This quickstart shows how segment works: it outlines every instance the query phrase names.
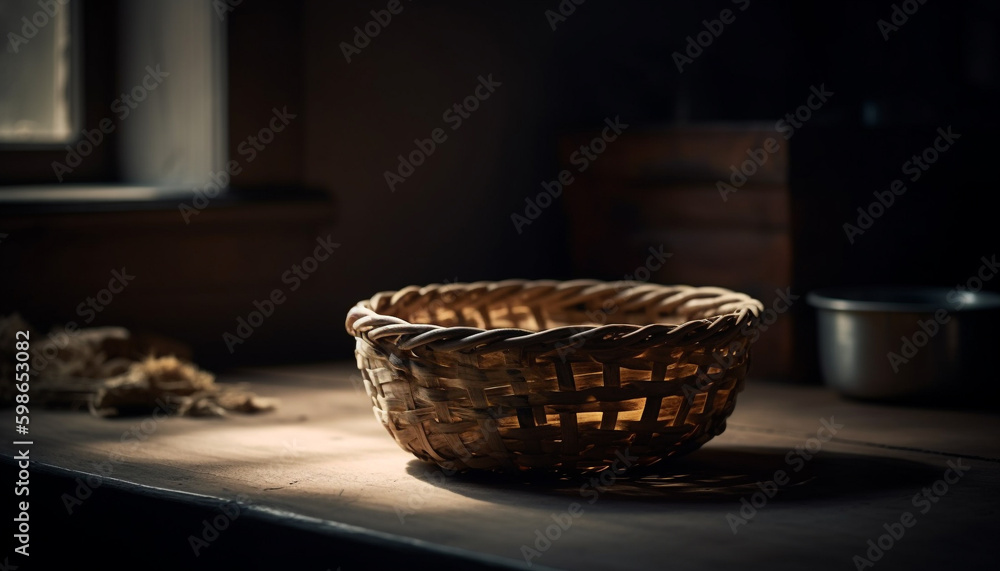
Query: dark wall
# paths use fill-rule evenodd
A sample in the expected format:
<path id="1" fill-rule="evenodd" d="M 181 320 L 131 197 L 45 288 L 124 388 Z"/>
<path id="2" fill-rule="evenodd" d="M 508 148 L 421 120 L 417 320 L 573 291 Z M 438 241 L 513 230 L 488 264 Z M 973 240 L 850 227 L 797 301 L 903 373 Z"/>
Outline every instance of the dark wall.
<path id="1" fill-rule="evenodd" d="M 343 284 L 349 300 L 383 288 L 442 280 L 569 275 L 564 214 L 553 208 L 519 235 L 512 231 L 510 213 L 524 211 L 524 198 L 556 174 L 555 140 L 563 132 L 598 128 L 606 117 L 618 115 L 643 130 L 674 124 L 773 123 L 805 102 L 813 85 L 835 93 L 790 140 L 790 184 L 793 209 L 796 290 L 848 283 L 917 283 L 953 286 L 977 271 L 980 256 L 994 253 L 996 240 L 990 209 L 981 208 L 999 114 L 994 102 L 1000 93 L 997 7 L 987 2 L 925 3 L 885 39 L 877 21 L 893 22 L 892 2 L 585 2 L 552 29 L 544 11 L 558 9 L 558 2 L 490 4 L 440 1 L 411 3 L 348 64 L 338 46 L 370 19 L 371 2 L 305 3 L 306 98 L 309 117 L 305 171 L 308 183 L 332 189 L 342 199 L 343 267 L 353 276 Z M 395 157 L 441 123 L 440 111 L 469 92 L 480 73 L 493 73 L 504 85 L 396 193 L 388 193 L 381 174 L 396 164 Z M 933 143 L 937 129 L 951 126 L 963 136 L 852 246 L 843 228 L 901 173 L 904 162 Z M 673 56 L 727 7 L 736 19 L 679 73 Z"/>
<path id="2" fill-rule="evenodd" d="M 633 130 L 651 132 L 674 125 L 759 124 L 768 127 L 806 101 L 812 87 L 824 86 L 834 94 L 789 141 L 789 184 L 793 215 L 794 285 L 801 291 L 828 285 L 878 282 L 956 285 L 977 271 L 979 257 L 996 252 L 996 233 L 989 202 L 996 128 L 1000 125 L 1000 9 L 989 1 L 926 2 L 885 40 L 876 22 L 893 17 L 893 1 L 805 2 L 752 0 L 699 2 L 585 1 L 552 28 L 545 11 L 567 10 L 572 2 L 464 2 L 456 0 L 401 0 L 402 10 L 347 62 L 342 49 L 386 2 L 245 0 L 229 14 L 230 152 L 265 123 L 275 106 L 298 114 L 291 128 L 232 181 L 235 189 L 269 187 L 272 198 L 304 187 L 324 190 L 336 205 L 327 221 L 311 218 L 287 248 L 268 251 L 265 273 L 230 263 L 218 292 L 187 320 L 146 320 L 145 326 L 195 341 L 198 352 L 224 364 L 349 356 L 351 342 L 340 325 L 350 304 L 377 291 L 424 283 L 519 277 L 575 277 L 567 228 L 573 223 L 559 200 L 519 234 L 510 220 L 560 169 L 559 139 L 566 133 L 599 129 L 605 118 L 620 116 Z M 229 356 L 218 337 L 244 304 L 270 290 L 273 274 L 294 262 L 313 232 L 328 228 L 341 247 L 280 318 L 264 324 L 239 353 Z M 963 135 L 853 246 L 842 228 L 901 172 L 903 162 L 932 143 L 937 129 L 950 126 Z M 448 138 L 392 192 L 384 175 L 438 127 Z M 674 58 L 726 8 L 736 18 L 680 72 Z M 456 130 L 441 114 L 474 92 L 481 76 L 501 83 Z M 73 281 L 49 289 L 69 307 L 92 287 Z M 38 262 L 31 267 L 53 284 L 62 270 Z M 632 256 L 623 254 L 621 270 L 594 277 L 617 278 L 633 268 Z M 214 303 L 228 289 L 243 295 L 229 305 Z M 212 268 L 191 244 L 190 264 Z M 143 318 L 115 312 L 103 317 L 134 323 Z M 230 240 L 213 252 L 239 251 L 243 242 Z M 170 272 L 164 271 L 159 290 L 171 291 Z M 42 321 L 59 322 L 61 318 L 49 309 Z M 265 230 L 285 236 L 281 224 Z M 237 257 L 254 265 L 253 254 Z"/>

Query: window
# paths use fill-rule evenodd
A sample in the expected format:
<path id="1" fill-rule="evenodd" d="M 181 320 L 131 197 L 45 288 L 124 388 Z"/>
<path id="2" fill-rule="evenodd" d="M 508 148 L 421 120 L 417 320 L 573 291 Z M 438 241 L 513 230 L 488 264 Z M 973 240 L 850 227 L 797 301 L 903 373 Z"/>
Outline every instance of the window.
<path id="1" fill-rule="evenodd" d="M 0 115 L 0 144 L 48 144 L 69 142 L 76 132 L 79 109 L 78 94 L 78 33 L 73 29 L 77 19 L 73 14 L 76 3 L 69 0 L 0 0 L 0 28 L 4 31 L 5 49 L 0 54 Z"/>
<path id="2" fill-rule="evenodd" d="M 6 33 L 7 47 L 0 59 L 0 170 L 4 174 L 0 184 L 21 186 L 84 183 L 140 185 L 179 190 L 204 187 L 226 163 L 226 109 L 225 22 L 206 0 L 161 0 L 90 2 L 75 0 L 0 0 L 0 24 Z"/>

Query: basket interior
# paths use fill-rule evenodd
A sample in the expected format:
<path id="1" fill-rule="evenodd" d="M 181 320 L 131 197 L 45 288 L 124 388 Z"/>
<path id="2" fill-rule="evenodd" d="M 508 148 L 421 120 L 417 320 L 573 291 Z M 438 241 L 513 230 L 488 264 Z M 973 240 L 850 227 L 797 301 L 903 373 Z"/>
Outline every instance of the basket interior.
<path id="1" fill-rule="evenodd" d="M 473 327 L 485 329 L 516 328 L 532 331 L 539 331 L 566 326 L 597 326 L 611 324 L 647 325 L 653 323 L 673 325 L 685 323 L 689 317 L 676 314 L 662 314 L 645 307 L 639 311 L 629 310 L 613 298 L 561 306 L 532 304 L 516 299 L 507 298 L 480 305 L 457 303 L 445 294 L 423 304 L 397 308 L 388 314 L 415 324 L 431 324 L 446 327 Z"/>

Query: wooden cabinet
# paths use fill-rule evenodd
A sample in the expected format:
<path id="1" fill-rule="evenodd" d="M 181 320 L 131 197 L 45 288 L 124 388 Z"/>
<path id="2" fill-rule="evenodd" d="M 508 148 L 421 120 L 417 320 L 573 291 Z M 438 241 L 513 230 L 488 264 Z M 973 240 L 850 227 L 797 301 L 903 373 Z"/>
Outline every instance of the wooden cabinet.
<path id="1" fill-rule="evenodd" d="M 601 133 L 583 133 L 565 136 L 560 140 L 560 156 L 575 179 L 562 192 L 569 217 L 573 262 L 578 274 L 613 280 L 647 275 L 642 269 L 652 248 L 671 254 L 666 263 L 649 271 L 651 281 L 668 284 L 713 285 L 736 289 L 757 297 L 770 309 L 784 310 L 767 316 L 773 320 L 755 346 L 752 376 L 785 377 L 792 372 L 792 316 L 786 308 L 792 282 L 792 247 L 788 183 L 788 140 L 771 126 L 732 126 L 682 127 L 625 132 L 605 145 L 590 143 Z M 607 147 L 582 170 L 570 160 L 583 144 L 595 149 Z M 791 305 L 805 304 L 800 292 L 791 290 Z"/>

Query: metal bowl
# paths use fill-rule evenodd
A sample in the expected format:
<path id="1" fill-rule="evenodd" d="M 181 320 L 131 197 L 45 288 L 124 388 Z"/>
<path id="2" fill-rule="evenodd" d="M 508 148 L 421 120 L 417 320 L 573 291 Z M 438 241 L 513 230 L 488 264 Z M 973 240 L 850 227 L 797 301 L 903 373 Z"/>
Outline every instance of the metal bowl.
<path id="1" fill-rule="evenodd" d="M 995 365 L 992 360 L 997 350 L 997 320 L 1000 315 L 1000 295 L 987 292 L 973 292 L 938 288 L 886 287 L 829 288 L 812 292 L 807 297 L 808 303 L 817 308 L 820 369 L 825 383 L 847 396 L 875 400 L 947 399 L 976 398 L 973 388 L 978 387 L 996 393 Z"/>

